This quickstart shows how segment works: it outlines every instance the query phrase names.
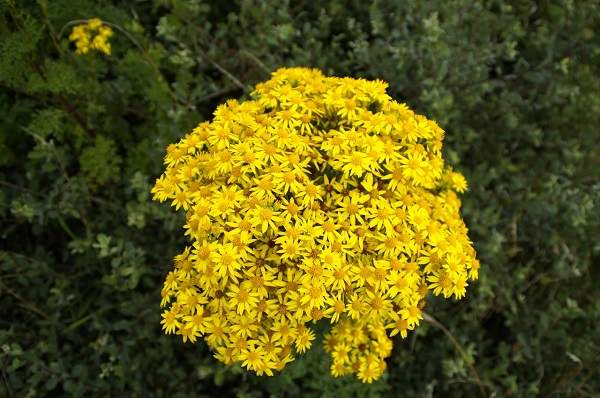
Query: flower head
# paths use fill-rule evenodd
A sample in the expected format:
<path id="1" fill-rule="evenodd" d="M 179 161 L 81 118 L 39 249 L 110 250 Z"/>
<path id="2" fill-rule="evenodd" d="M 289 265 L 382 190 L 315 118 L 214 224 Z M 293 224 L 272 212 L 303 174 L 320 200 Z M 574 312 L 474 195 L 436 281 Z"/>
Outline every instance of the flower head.
<path id="1" fill-rule="evenodd" d="M 326 349 L 332 356 L 331 370 L 334 377 L 352 373 L 368 384 L 383 374 L 392 346 L 391 337 L 398 334 L 403 338 L 420 323 L 427 293 L 462 299 L 469 281 L 478 277 L 479 264 L 459 212 L 461 203 L 456 194 L 467 189 L 465 177 L 445 166 L 441 151 L 444 132 L 436 123 L 412 112 L 406 105 L 395 102 L 386 94 L 384 82 L 323 76 L 319 71 L 305 68 L 283 69 L 274 72 L 271 80 L 258 84 L 251 100 L 240 103 L 232 100 L 218 107 L 212 122 L 203 122 L 177 144 L 169 145 L 165 159 L 166 170 L 153 187 L 154 200 L 167 201 L 186 212 L 185 235 L 191 237 L 190 247 L 175 259 L 176 267 L 167 277 L 162 291 L 163 329 L 193 342 L 201 335 L 224 363 L 237 362 L 258 374 L 272 375 L 309 348 L 316 336 L 310 325 L 324 318 L 332 327 L 325 337 Z"/>
<path id="2" fill-rule="evenodd" d="M 111 51 L 111 45 L 108 39 L 113 33 L 112 29 L 104 23 L 98 18 L 92 18 L 85 24 L 81 24 L 74 27 L 69 37 L 69 39 L 75 43 L 76 47 L 76 52 L 79 54 L 85 54 L 92 50 L 96 50 L 105 54 L 110 55 Z"/>

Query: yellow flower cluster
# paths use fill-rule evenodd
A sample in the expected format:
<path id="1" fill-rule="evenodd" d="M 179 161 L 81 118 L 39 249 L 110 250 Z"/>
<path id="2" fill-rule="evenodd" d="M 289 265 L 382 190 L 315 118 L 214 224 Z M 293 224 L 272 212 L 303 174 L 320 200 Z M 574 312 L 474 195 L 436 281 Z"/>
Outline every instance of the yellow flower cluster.
<path id="1" fill-rule="evenodd" d="M 328 319 L 332 325 L 324 344 L 333 358 L 331 372 L 335 376 L 353 373 L 366 383 L 381 376 L 392 348 L 391 337 L 399 333 L 403 338 L 420 323 L 427 292 L 448 297 L 463 298 L 468 279 L 477 279 L 479 264 L 459 213 L 460 203 L 456 193 L 466 190 L 466 179 L 445 165 L 441 153 L 444 131 L 436 124 L 386 95 L 386 82 L 324 76 L 317 70 L 302 68 L 283 68 L 273 73 L 271 80 L 257 85 L 251 101 L 230 101 L 216 109 L 213 122 L 203 122 L 177 144 L 169 145 L 165 159 L 166 170 L 151 190 L 156 201 L 170 200 L 173 206 L 186 212 L 185 232 L 192 244 L 175 258 L 175 269 L 167 275 L 162 292 L 163 329 L 193 342 L 202 335 L 219 360 L 227 364 L 237 362 L 260 375 L 271 375 L 310 347 L 316 333 L 311 329 L 318 320 Z"/>
<path id="2" fill-rule="evenodd" d="M 91 50 L 95 50 L 110 55 L 111 51 L 111 46 L 107 39 L 113 34 L 112 28 L 103 24 L 102 20 L 95 18 L 88 20 L 87 24 L 82 24 L 75 27 L 68 38 L 76 44 L 76 52 L 79 54 L 85 54 Z"/>

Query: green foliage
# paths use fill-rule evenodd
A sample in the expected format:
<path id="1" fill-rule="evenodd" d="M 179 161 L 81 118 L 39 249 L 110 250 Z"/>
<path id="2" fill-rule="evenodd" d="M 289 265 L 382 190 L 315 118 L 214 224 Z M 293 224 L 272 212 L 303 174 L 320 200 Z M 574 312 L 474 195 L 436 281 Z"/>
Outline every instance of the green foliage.
<path id="1" fill-rule="evenodd" d="M 97 135 L 93 145 L 83 149 L 79 159 L 81 170 L 87 178 L 90 184 L 96 183 L 100 185 L 113 181 L 118 181 L 120 173 L 119 167 L 121 160 L 117 152 L 117 148 L 115 142 L 109 138 L 99 135 Z"/>
<path id="2" fill-rule="evenodd" d="M 599 245 L 600 227 L 600 135 L 600 6 L 594 1 L 533 2 L 500 0 L 476 2 L 464 0 L 414 2 L 329 0 L 325 2 L 158 0 L 130 3 L 56 0 L 49 2 L 2 0 L 0 4 L 0 363 L 0 396 L 314 396 L 523 396 L 595 396 L 600 390 L 599 364 L 600 344 Z M 397 339 L 386 376 L 372 385 L 362 385 L 353 378 L 332 379 L 322 350 L 317 346 L 275 378 L 254 377 L 236 367 L 226 368 L 213 359 L 204 344 L 185 345 L 176 337 L 162 335 L 159 323 L 160 286 L 174 256 L 184 245 L 180 231 L 183 220 L 165 207 L 149 203 L 148 190 L 160 172 L 164 148 L 210 115 L 218 103 L 246 96 L 251 86 L 280 66 L 315 66 L 332 75 L 385 79 L 390 83 L 390 94 L 440 124 L 446 131 L 446 159 L 469 179 L 470 189 L 463 197 L 463 213 L 482 264 L 481 279 L 469 288 L 467 300 L 456 303 L 433 300 L 426 310 L 435 318 L 406 340 Z M 99 17 L 120 27 L 111 38 L 112 55 L 77 55 L 68 40 L 72 20 Z"/>

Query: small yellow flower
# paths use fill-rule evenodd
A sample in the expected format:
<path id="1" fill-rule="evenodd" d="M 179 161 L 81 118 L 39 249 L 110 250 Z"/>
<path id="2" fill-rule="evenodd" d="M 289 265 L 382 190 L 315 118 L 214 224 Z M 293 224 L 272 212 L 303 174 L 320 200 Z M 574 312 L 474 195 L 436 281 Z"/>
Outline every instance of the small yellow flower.
<path id="1" fill-rule="evenodd" d="M 111 51 L 111 45 L 108 39 L 113 33 L 112 29 L 106 25 L 98 18 L 92 18 L 85 24 L 78 25 L 74 27 L 69 37 L 70 40 L 76 44 L 76 52 L 79 54 L 86 54 L 91 50 L 95 50 L 105 54 L 110 55 Z"/>
<path id="2" fill-rule="evenodd" d="M 315 337 L 314 333 L 311 329 L 307 328 L 303 328 L 298 334 L 296 338 L 295 343 L 296 350 L 300 353 L 305 352 L 311 345 Z"/>
<path id="3" fill-rule="evenodd" d="M 175 311 L 171 310 L 167 311 L 165 311 L 162 315 L 163 319 L 161 322 L 166 333 L 169 334 L 174 332 L 176 328 L 180 327 L 180 322 L 178 321 L 177 316 L 178 315 Z"/>

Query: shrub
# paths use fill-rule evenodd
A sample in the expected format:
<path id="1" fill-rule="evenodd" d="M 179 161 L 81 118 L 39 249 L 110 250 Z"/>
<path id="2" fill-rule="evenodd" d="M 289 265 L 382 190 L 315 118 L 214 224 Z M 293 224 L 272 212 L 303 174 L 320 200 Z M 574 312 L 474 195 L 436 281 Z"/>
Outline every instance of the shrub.
<path id="1" fill-rule="evenodd" d="M 600 390 L 596 374 L 599 343 L 598 257 L 599 213 L 599 100 L 600 13 L 596 2 L 433 1 L 425 2 L 313 2 L 259 1 L 219 2 L 159 0 L 126 5 L 122 2 L 1 0 L 0 33 L 0 219 L 2 235 L 0 282 L 0 333 L 1 391 L 8 396 L 102 395 L 237 396 L 288 395 L 427 396 L 588 396 Z M 164 148 L 211 115 L 218 105 L 231 98 L 248 99 L 249 88 L 281 66 L 314 66 L 327 74 L 389 81 L 388 93 L 446 128 L 445 159 L 466 177 L 472 187 L 462 196 L 464 217 L 483 267 L 479 282 L 469 289 L 467 300 L 459 304 L 428 298 L 428 309 L 435 316 L 404 341 L 397 340 L 383 377 L 367 387 L 352 378 L 330 379 L 320 344 L 269 380 L 215 364 L 206 346 L 184 347 L 178 339 L 160 334 L 160 284 L 178 247 L 186 245 L 179 228 L 185 220 L 149 200 L 150 183 L 160 175 Z M 110 56 L 93 50 L 80 56 L 68 38 L 76 21 L 97 18 L 114 25 Z"/>

